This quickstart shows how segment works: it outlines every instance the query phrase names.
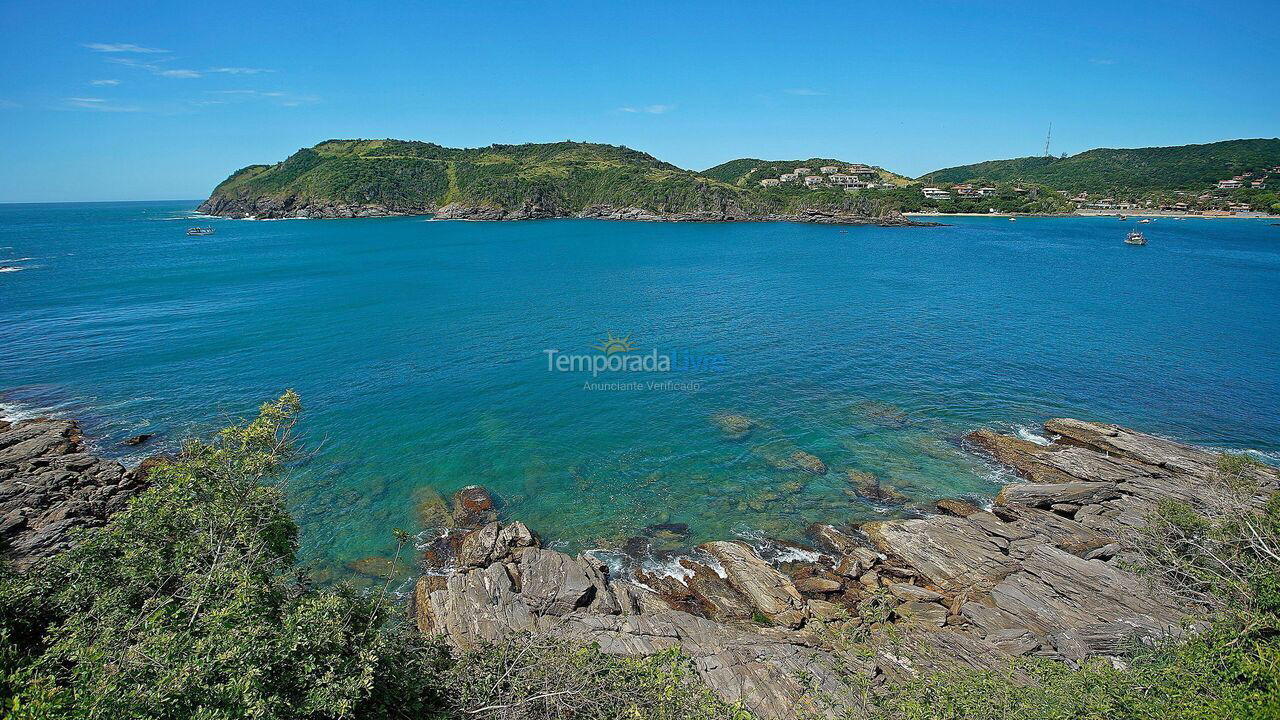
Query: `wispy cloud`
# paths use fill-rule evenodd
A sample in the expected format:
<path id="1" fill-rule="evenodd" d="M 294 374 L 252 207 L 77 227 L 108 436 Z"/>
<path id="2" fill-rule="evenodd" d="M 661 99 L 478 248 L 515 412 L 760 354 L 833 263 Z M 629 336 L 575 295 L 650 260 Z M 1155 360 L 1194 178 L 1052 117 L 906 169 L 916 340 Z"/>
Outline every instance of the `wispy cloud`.
<path id="1" fill-rule="evenodd" d="M 115 53 L 167 53 L 170 51 L 162 49 L 145 47 L 129 43 L 84 43 L 83 46 L 96 52 Z"/>
<path id="2" fill-rule="evenodd" d="M 202 73 L 193 69 L 173 68 L 164 66 L 159 62 L 167 62 L 170 58 L 163 58 L 158 62 L 146 62 L 128 57 L 111 57 L 107 59 L 114 63 L 128 67 L 145 70 L 157 76 L 172 78 L 187 79 L 202 77 Z"/>
<path id="3" fill-rule="evenodd" d="M 244 67 L 215 67 L 207 70 L 206 72 L 213 73 L 218 73 L 236 75 L 252 75 L 266 73 L 272 73 L 276 70 L 262 68 Z"/>
<path id="4" fill-rule="evenodd" d="M 116 86 L 120 84 L 120 81 L 117 79 L 100 79 L 96 80 L 92 80 L 89 84 L 96 86 Z"/>
<path id="5" fill-rule="evenodd" d="M 644 106 L 628 106 L 619 108 L 618 112 L 631 113 L 654 114 L 664 114 L 674 110 L 677 106 L 669 104 L 655 104 Z"/>
<path id="6" fill-rule="evenodd" d="M 90 97 L 68 97 L 65 101 L 68 106 L 72 108 L 104 112 L 136 112 L 139 108 L 118 105 L 110 102 L 104 98 Z"/>
<path id="7" fill-rule="evenodd" d="M 783 90 L 785 93 L 798 96 L 822 96 L 827 94 L 822 91 L 810 88 L 791 88 Z"/>
<path id="8" fill-rule="evenodd" d="M 286 95 L 286 93 L 277 91 L 262 91 L 247 89 L 235 89 L 231 90 L 209 91 L 214 94 L 231 95 L 257 96 L 264 97 L 281 97 Z"/>
<path id="9" fill-rule="evenodd" d="M 241 102 L 259 101 L 268 102 L 283 107 L 296 107 L 317 104 L 321 99 L 314 95 L 304 95 L 283 91 L 262 91 L 250 89 L 209 90 L 209 94 L 220 96 L 226 99 Z M 211 102 L 202 104 L 216 104 Z"/>

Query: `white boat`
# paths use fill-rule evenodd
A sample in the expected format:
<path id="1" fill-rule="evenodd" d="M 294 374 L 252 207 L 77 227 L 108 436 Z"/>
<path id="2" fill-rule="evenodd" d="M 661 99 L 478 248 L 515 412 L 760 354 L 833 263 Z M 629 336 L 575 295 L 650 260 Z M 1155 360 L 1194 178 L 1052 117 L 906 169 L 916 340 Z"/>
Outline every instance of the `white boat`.
<path id="1" fill-rule="evenodd" d="M 1146 218 L 1139 220 L 1139 224 L 1146 224 L 1151 222 L 1151 220 L 1149 219 L 1144 219 Z"/>
<path id="2" fill-rule="evenodd" d="M 193 227 L 186 230 L 186 235 L 191 236 L 200 236 L 211 235 L 215 233 L 215 229 L 211 227 L 204 228 L 198 227 Z"/>
<path id="3" fill-rule="evenodd" d="M 1124 242 L 1127 244 L 1136 245 L 1146 245 L 1147 241 L 1144 235 L 1140 231 L 1134 230 L 1129 232 Z"/>

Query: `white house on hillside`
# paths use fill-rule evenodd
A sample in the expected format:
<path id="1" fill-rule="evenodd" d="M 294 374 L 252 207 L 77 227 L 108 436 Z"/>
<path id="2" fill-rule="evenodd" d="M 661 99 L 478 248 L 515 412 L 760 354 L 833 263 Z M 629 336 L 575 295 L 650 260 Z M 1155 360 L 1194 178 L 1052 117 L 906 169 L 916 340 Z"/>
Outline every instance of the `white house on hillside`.
<path id="1" fill-rule="evenodd" d="M 951 194 L 946 190 L 933 187 L 926 187 L 921 190 L 923 194 L 927 199 L 938 200 L 946 200 L 951 198 Z"/>
<path id="2" fill-rule="evenodd" d="M 820 172 L 824 174 L 829 174 L 836 173 L 839 168 L 835 166 L 824 166 L 819 168 Z"/>

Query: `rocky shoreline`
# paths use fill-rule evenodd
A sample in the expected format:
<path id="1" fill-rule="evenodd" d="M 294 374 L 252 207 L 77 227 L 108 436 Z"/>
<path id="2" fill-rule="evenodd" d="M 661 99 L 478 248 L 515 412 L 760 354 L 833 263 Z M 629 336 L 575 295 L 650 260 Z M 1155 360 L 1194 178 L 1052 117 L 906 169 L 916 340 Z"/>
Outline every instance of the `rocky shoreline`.
<path id="1" fill-rule="evenodd" d="M 1044 657 L 1074 665 L 1094 655 L 1119 659 L 1135 644 L 1185 632 L 1197 608 L 1184 606 L 1127 569 L 1127 540 L 1162 499 L 1180 499 L 1209 515 L 1234 502 L 1218 477 L 1216 453 L 1115 426 L 1059 418 L 1044 425 L 1053 442 L 1045 446 L 982 429 L 969 435 L 968 445 L 1012 469 L 1026 481 L 1007 485 L 988 511 L 961 500 L 940 500 L 935 515 L 845 527 L 821 525 L 810 528 L 816 561 L 768 562 L 754 546 L 738 541 L 710 542 L 676 561 L 686 572 L 679 578 L 635 571 L 617 578 L 591 554 L 573 556 L 544 547 L 522 522 L 500 523 L 483 488 L 469 487 L 454 505 L 484 506 L 475 528 L 447 534 L 428 551 L 409 608 L 419 629 L 463 649 L 519 632 L 547 633 L 623 655 L 645 655 L 676 647 L 692 657 L 699 676 L 721 697 L 766 718 L 789 718 L 808 711 L 823 716 L 860 712 L 847 678 L 856 673 L 872 688 L 904 680 L 942 664 L 1001 670 L 1016 656 Z M 1275 468 L 1250 469 L 1260 489 L 1251 501 L 1261 506 L 1280 480 Z"/>
<path id="2" fill-rule="evenodd" d="M 39 418 L 15 422 L 0 420 L 0 553 L 10 567 L 20 570 L 68 548 L 75 530 L 102 526 L 109 515 L 122 508 L 131 497 L 146 487 L 148 462 L 129 470 L 116 461 L 98 458 L 88 452 L 78 424 L 71 420 Z"/>
<path id="3" fill-rule="evenodd" d="M 644 222 L 793 222 L 823 224 L 929 227 L 940 223 L 914 221 L 895 211 L 879 217 L 821 209 L 808 209 L 792 214 L 750 214 L 733 204 L 718 210 L 666 213 L 631 207 L 595 205 L 573 212 L 529 202 L 516 208 L 451 203 L 437 208 L 434 204 L 389 207 L 381 204 L 299 203 L 293 198 L 276 198 L 266 201 L 211 197 L 198 207 L 198 211 L 209 215 L 233 218 L 284 219 L 295 218 L 338 219 L 430 215 L 439 220 L 511 221 L 561 218 L 576 218 Z"/>
<path id="4" fill-rule="evenodd" d="M 499 518 L 497 503 L 481 486 L 465 487 L 448 502 L 436 495 L 419 509 L 448 529 L 422 546 L 408 611 L 416 627 L 463 650 L 521 632 L 543 633 L 599 647 L 607 653 L 638 657 L 677 647 L 692 658 L 698 674 L 719 696 L 765 718 L 788 718 L 807 711 L 823 716 L 860 713 L 849 677 L 859 677 L 872 692 L 941 664 L 999 670 L 1017 656 L 1039 656 L 1075 665 L 1092 656 L 1119 658 L 1137 644 L 1185 632 L 1196 611 L 1129 571 L 1129 539 L 1162 500 L 1178 499 L 1211 516 L 1241 501 L 1220 479 L 1216 453 L 1113 425 L 1056 418 L 1043 426 L 1052 443 L 1043 445 L 981 429 L 967 436 L 966 445 L 1015 471 L 1023 480 L 1006 486 L 988 510 L 955 498 L 936 502 L 937 514 L 850 526 L 814 525 L 807 532 L 813 547 L 775 545 L 791 552 L 771 552 L 739 540 L 709 542 L 673 558 L 675 574 L 650 573 L 639 567 L 616 572 L 588 553 L 574 556 L 545 547 L 524 523 Z M 97 527 L 146 485 L 149 461 L 132 470 L 88 453 L 75 421 L 37 419 L 0 424 L 0 554 L 19 571 L 70 546 L 75 529 Z M 1260 507 L 1280 483 L 1276 468 L 1248 467 L 1258 491 L 1244 500 Z M 663 526 L 652 531 L 680 535 L 681 528 Z"/>

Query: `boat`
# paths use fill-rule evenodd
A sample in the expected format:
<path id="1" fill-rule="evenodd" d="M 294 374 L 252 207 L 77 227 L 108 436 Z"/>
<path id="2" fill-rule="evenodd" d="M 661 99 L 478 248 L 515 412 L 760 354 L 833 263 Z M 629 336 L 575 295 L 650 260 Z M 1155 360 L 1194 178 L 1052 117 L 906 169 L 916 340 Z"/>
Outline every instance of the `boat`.
<path id="1" fill-rule="evenodd" d="M 200 227 L 193 227 L 186 230 L 186 235 L 191 236 L 200 236 L 211 235 L 215 233 L 215 229 L 211 227 L 202 228 Z"/>
<path id="2" fill-rule="evenodd" d="M 1144 235 L 1140 231 L 1134 230 L 1129 232 L 1124 242 L 1127 244 L 1136 245 L 1146 245 L 1147 241 Z"/>
<path id="3" fill-rule="evenodd" d="M 1151 222 L 1151 220 L 1149 219 L 1144 218 L 1144 219 L 1139 220 L 1139 224 L 1147 224 Z"/>
<path id="4" fill-rule="evenodd" d="M 1010 217 L 1009 220 L 1011 222 L 1016 222 L 1016 218 L 1012 217 Z"/>
<path id="5" fill-rule="evenodd" d="M 1118 219 L 1121 221 L 1126 221 L 1127 219 L 1127 215 L 1121 214 Z"/>

